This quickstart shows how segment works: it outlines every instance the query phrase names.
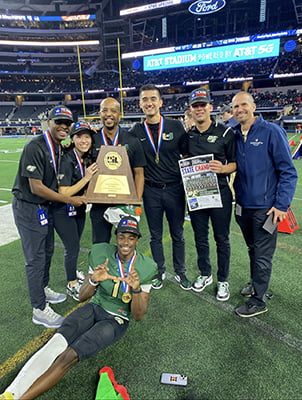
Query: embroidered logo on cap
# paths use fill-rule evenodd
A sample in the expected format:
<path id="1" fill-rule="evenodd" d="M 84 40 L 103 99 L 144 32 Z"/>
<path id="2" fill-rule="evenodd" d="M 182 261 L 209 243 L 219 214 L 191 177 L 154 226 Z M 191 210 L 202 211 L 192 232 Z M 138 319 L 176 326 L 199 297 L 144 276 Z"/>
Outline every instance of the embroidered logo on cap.
<path id="1" fill-rule="evenodd" d="M 61 108 L 56 108 L 54 111 L 55 114 L 62 114 L 67 115 L 71 117 L 72 117 L 72 113 L 69 110 Z"/>

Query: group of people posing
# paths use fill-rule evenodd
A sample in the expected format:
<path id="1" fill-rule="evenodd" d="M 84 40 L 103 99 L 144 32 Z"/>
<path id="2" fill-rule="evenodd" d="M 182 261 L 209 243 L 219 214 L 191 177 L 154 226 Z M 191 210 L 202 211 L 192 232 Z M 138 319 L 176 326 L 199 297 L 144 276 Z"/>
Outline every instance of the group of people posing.
<path id="1" fill-rule="evenodd" d="M 161 289 L 164 283 L 166 268 L 162 237 L 164 216 L 167 220 L 172 243 L 172 255 L 175 278 L 182 289 L 200 292 L 213 282 L 212 266 L 210 261 L 208 236 L 210 220 L 213 229 L 217 255 L 217 301 L 227 301 L 230 296 L 229 284 L 230 250 L 229 232 L 234 197 L 229 184 L 230 173 L 236 172 L 234 186 L 236 203 L 235 216 L 247 245 L 250 262 L 249 275 L 250 281 L 241 293 L 249 297 L 248 301 L 234 311 L 241 317 L 252 317 L 267 311 L 265 296 L 271 275 L 273 255 L 276 247 L 277 230 L 266 231 L 263 226 L 269 217 L 274 225 L 285 218 L 294 194 L 297 178 L 285 132 L 282 128 L 255 115 L 256 104 L 248 92 L 237 92 L 232 101 L 232 114 L 237 123 L 230 125 L 214 121 L 210 116 L 213 109 L 209 91 L 203 88 L 196 89 L 190 94 L 188 110 L 192 121 L 185 129 L 181 122 L 161 116 L 162 98 L 159 89 L 152 83 L 140 88 L 139 104 L 146 118 L 127 132 L 120 127 L 120 104 L 113 98 L 105 98 L 100 104 L 100 117 L 103 127 L 98 133 L 84 123 L 73 123 L 72 111 L 62 106 L 52 109 L 48 119 L 48 131 L 30 141 L 24 148 L 13 190 L 13 209 L 16 224 L 20 234 L 26 263 L 26 273 L 33 312 L 33 323 L 59 329 L 48 344 L 32 357 L 0 399 L 34 399 L 61 379 L 70 367 L 80 360 L 88 357 L 122 337 L 128 325 L 130 311 L 136 320 L 140 320 L 146 312 L 151 288 Z M 141 234 L 136 219 L 130 216 L 122 218 L 116 230 L 116 246 L 110 245 L 112 226 L 102 217 L 108 205 L 93 204 L 90 213 L 93 241 L 90 257 L 90 271 L 84 278 L 76 268 L 81 235 L 84 229 L 86 200 L 84 192 L 93 175 L 98 173 L 96 159 L 100 146 L 126 146 L 138 197 L 142 199 L 150 234 L 150 243 L 153 260 L 137 252 L 136 245 Z M 178 161 L 183 158 L 212 154 L 209 164 L 211 172 L 217 175 L 222 207 L 189 211 L 197 253 L 198 276 L 192 283 L 186 275 L 184 234 L 183 227 L 186 203 Z M 65 247 L 65 267 L 67 279 L 67 291 L 74 299 L 82 301 L 92 297 L 91 301 L 78 309 L 65 319 L 50 307 L 48 303 L 59 303 L 67 299 L 65 294 L 55 292 L 48 287 L 50 262 L 53 251 L 54 228 L 58 233 Z M 61 143 L 69 134 L 73 144 L 64 152 Z"/>

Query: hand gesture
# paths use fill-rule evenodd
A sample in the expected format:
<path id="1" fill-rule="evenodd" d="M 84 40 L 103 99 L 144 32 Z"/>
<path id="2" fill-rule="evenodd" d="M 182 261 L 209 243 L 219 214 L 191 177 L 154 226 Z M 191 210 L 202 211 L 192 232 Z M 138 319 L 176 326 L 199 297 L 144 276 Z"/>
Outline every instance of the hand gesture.
<path id="1" fill-rule="evenodd" d="M 135 269 L 132 269 L 129 274 L 128 277 L 122 278 L 119 279 L 125 282 L 134 290 L 139 290 L 140 286 L 140 281 L 139 276 Z"/>
<path id="2" fill-rule="evenodd" d="M 114 280 L 119 279 L 120 281 L 120 277 L 115 276 L 108 274 L 108 269 L 109 271 L 108 264 L 108 258 L 106 258 L 105 262 L 102 264 L 95 267 L 92 277 L 93 281 L 97 282 L 101 282 L 106 280 L 109 279 Z"/>

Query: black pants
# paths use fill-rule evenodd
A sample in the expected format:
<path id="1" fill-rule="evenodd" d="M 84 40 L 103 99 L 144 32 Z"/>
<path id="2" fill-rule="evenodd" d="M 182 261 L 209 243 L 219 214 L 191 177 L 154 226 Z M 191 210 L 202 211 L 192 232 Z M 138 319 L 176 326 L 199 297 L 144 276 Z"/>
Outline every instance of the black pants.
<path id="1" fill-rule="evenodd" d="M 165 260 L 162 237 L 163 235 L 163 219 L 165 214 L 168 222 L 170 235 L 172 240 L 172 246 L 173 266 L 176 273 L 181 274 L 185 273 L 185 244 L 183 234 L 184 213 L 185 207 L 185 199 L 182 184 L 176 183 L 168 185 L 163 188 L 152 187 L 145 184 L 143 199 L 144 201 L 144 208 L 151 237 L 150 244 L 153 258 L 158 267 L 158 272 L 161 276 L 165 271 Z"/>
<path id="2" fill-rule="evenodd" d="M 262 227 L 267 217 L 267 209 L 242 209 L 241 215 L 235 215 L 237 222 L 241 229 L 246 243 L 248 247 L 248 252 L 250 260 L 250 275 L 255 293 L 249 301 L 251 304 L 261 305 L 265 304 L 265 294 L 268 288 L 270 278 L 272 269 L 272 262 L 274 253 L 276 248 L 277 236 L 277 231 L 276 229 L 272 235 L 262 228 Z"/>
<path id="3" fill-rule="evenodd" d="M 54 226 L 58 234 L 64 245 L 64 265 L 66 274 L 66 278 L 68 282 L 73 281 L 77 279 L 76 273 L 79 253 L 80 249 L 80 242 L 82 234 L 84 229 L 85 223 L 85 207 L 78 207 L 76 216 L 68 216 L 67 211 L 67 207 L 65 203 L 61 205 L 53 208 Z"/>
<path id="4" fill-rule="evenodd" d="M 110 314 L 96 304 L 90 302 L 80 307 L 70 314 L 64 321 L 61 327 L 58 329 L 58 333 L 62 334 L 68 342 L 68 346 L 72 347 L 76 352 L 80 360 L 86 359 L 119 340 L 124 336 L 128 327 L 128 321 L 120 317 Z"/>
<path id="5" fill-rule="evenodd" d="M 42 208 L 38 204 L 30 203 L 14 198 L 12 205 L 13 212 L 16 225 L 21 238 L 23 251 L 26 262 L 26 274 L 31 304 L 35 308 L 44 309 L 46 304 L 44 289 L 48 284 L 49 278 L 49 270 L 54 249 L 54 241 L 53 210 L 52 206 L 43 206 L 48 220 L 48 224 L 41 226 L 38 218 L 37 211 Z"/>
<path id="6" fill-rule="evenodd" d="M 93 244 L 107 242 L 105 243 L 110 243 L 112 229 L 113 225 L 107 221 L 105 219 L 103 215 L 106 210 L 110 205 L 108 204 L 93 204 L 90 212 L 90 216 L 92 228 L 92 240 Z"/>
<path id="7" fill-rule="evenodd" d="M 191 223 L 194 231 L 195 243 L 198 256 L 198 267 L 202 276 L 207 276 L 212 273 L 212 269 L 210 261 L 210 252 L 208 239 L 209 229 L 209 220 L 211 220 L 211 224 L 213 229 L 214 237 L 216 243 L 217 261 L 217 278 L 219 282 L 223 282 L 228 281 L 230 261 L 230 243 L 229 238 L 230 224 L 232 212 L 232 195 L 228 186 L 220 189 L 222 203 L 224 207 L 220 208 L 211 208 L 198 210 L 190 212 Z"/>

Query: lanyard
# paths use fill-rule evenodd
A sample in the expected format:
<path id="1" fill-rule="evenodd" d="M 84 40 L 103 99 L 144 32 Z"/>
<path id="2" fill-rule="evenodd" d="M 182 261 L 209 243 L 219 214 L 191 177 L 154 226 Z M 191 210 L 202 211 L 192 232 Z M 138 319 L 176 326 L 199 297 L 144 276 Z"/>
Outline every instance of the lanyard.
<path id="1" fill-rule="evenodd" d="M 158 165 L 159 161 L 159 152 L 162 142 L 162 137 L 164 129 L 164 119 L 161 115 L 160 117 L 160 121 L 158 129 L 158 137 L 157 150 L 151 132 L 151 131 L 146 120 L 144 123 L 144 127 L 147 138 L 155 154 L 155 161 Z"/>
<path id="2" fill-rule="evenodd" d="M 85 168 L 83 167 L 83 163 L 82 163 L 80 158 L 76 150 L 74 148 L 73 151 L 75 155 L 77 162 L 80 172 L 82 178 L 84 177 L 85 173 Z"/>
<path id="3" fill-rule="evenodd" d="M 112 144 L 113 146 L 117 146 L 118 144 L 119 128 L 118 128 L 116 132 L 112 141 Z M 104 129 L 102 129 L 101 132 L 101 134 L 103 145 L 108 145 L 108 142 L 107 137 L 104 131 Z"/>
<path id="4" fill-rule="evenodd" d="M 61 147 L 62 146 L 58 145 L 59 149 L 58 164 L 57 163 L 57 162 L 53 140 L 49 131 L 47 131 L 43 133 L 43 134 L 52 162 L 55 173 L 57 179 L 58 181 L 60 165 L 61 155 Z"/>
<path id="5" fill-rule="evenodd" d="M 131 271 L 136 259 L 136 252 L 134 252 L 134 254 L 130 260 L 129 259 L 128 267 L 126 273 L 126 275 L 122 264 L 118 256 L 118 254 L 116 254 L 116 259 L 118 268 L 119 276 L 123 278 L 128 276 L 130 272 Z M 122 281 L 121 280 L 122 288 L 123 292 L 126 293 L 130 291 L 129 285 L 126 282 Z"/>

